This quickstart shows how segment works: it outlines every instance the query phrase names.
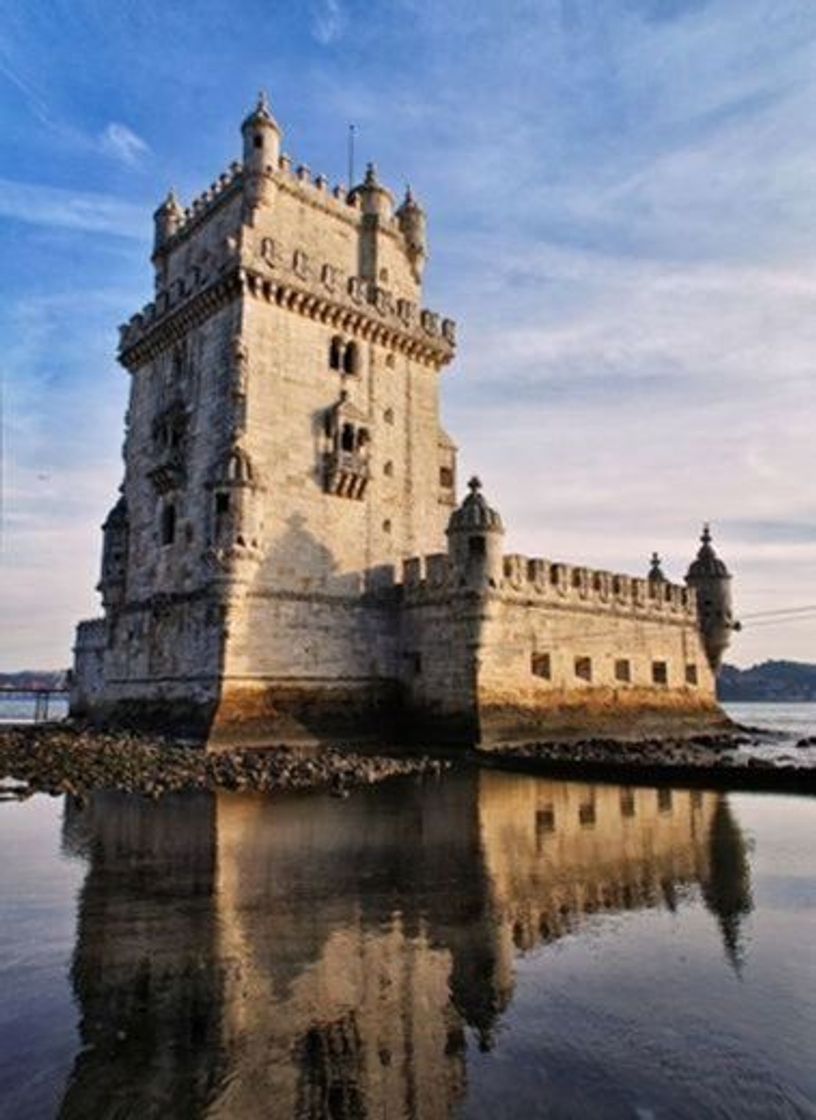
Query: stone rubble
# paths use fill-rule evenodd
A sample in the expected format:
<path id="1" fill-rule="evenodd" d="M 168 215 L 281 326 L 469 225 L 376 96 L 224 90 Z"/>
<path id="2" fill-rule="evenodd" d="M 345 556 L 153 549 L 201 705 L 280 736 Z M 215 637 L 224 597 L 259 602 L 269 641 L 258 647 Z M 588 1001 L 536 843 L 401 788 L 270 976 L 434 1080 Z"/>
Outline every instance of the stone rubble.
<path id="1" fill-rule="evenodd" d="M 19 799 L 36 792 L 82 796 L 96 789 L 113 789 L 158 798 L 163 794 L 188 789 L 210 790 L 217 789 L 270 791 L 324 788 L 342 797 L 351 787 L 374 784 L 392 777 L 438 775 L 450 764 L 426 756 L 396 757 L 327 748 L 311 750 L 284 746 L 211 752 L 127 733 L 99 733 L 63 724 L 0 728 L 0 775 L 3 800 Z"/>

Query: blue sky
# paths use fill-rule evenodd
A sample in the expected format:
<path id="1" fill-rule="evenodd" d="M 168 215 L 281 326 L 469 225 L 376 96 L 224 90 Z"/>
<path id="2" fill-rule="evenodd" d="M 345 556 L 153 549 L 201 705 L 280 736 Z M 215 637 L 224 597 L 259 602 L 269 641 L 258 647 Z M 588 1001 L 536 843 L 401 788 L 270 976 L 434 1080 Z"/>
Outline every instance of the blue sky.
<path id="1" fill-rule="evenodd" d="M 95 613 L 101 521 L 120 483 L 122 426 L 128 383 L 115 361 L 116 328 L 150 297 L 150 214 L 171 183 L 189 199 L 240 154 L 239 123 L 260 87 L 267 88 L 290 155 L 336 181 L 344 179 L 347 122 L 357 123 L 359 161 L 375 159 L 382 177 L 398 189 L 409 179 L 429 211 L 431 250 L 426 303 L 459 320 L 460 356 L 443 380 L 445 422 L 461 446 L 462 477 L 477 470 L 508 527 L 507 550 L 643 573 L 651 549 L 658 548 L 672 577 L 682 577 L 706 517 L 732 569 L 739 614 L 816 602 L 816 501 L 812 477 L 816 411 L 816 5 L 795 0 L 580 0 L 357 3 L 347 1 L 117 4 L 0 0 L 0 300 L 4 417 L 3 532 L 0 556 L 0 668 L 65 665 L 75 619 Z M 775 656 L 816 660 L 816 622 L 746 628 L 732 649 L 738 664 Z"/>

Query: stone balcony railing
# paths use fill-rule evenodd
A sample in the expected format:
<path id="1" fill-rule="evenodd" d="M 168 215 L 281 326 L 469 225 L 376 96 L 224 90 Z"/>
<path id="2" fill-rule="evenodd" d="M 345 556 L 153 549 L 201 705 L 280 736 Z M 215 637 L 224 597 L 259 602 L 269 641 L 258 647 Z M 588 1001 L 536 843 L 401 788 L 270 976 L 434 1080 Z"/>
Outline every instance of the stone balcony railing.
<path id="1" fill-rule="evenodd" d="M 358 452 L 337 451 L 327 453 L 324 460 L 324 477 L 326 491 L 337 496 L 359 500 L 363 498 L 370 476 L 370 467 L 366 457 Z"/>

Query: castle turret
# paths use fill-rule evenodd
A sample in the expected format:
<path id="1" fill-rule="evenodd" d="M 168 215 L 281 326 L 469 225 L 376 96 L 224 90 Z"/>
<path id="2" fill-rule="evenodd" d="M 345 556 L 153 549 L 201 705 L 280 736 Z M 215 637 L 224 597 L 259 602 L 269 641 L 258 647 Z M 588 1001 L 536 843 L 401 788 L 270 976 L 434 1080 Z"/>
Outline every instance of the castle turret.
<path id="1" fill-rule="evenodd" d="M 103 535 L 103 550 L 100 580 L 97 586 L 106 610 L 115 609 L 123 603 L 125 595 L 129 527 L 127 505 L 125 498 L 121 496 L 109 513 L 102 527 Z"/>
<path id="2" fill-rule="evenodd" d="M 154 213 L 154 255 L 162 251 L 169 240 L 178 230 L 183 220 L 184 212 L 174 191 L 172 188 L 165 199 Z"/>
<path id="3" fill-rule="evenodd" d="M 489 506 L 481 491 L 481 481 L 475 477 L 469 481 L 469 493 L 460 506 L 452 513 L 447 528 L 448 550 L 457 583 L 475 588 L 498 587 L 502 572 L 502 548 L 504 531 L 502 521 L 497 511 Z"/>
<path id="4" fill-rule="evenodd" d="M 381 226 L 393 217 L 393 195 L 378 181 L 376 169 L 373 163 L 368 163 L 363 183 L 355 187 L 350 193 L 350 200 L 359 202 L 362 215 L 359 254 L 359 275 L 364 279 L 377 284 L 379 274 L 378 247 L 378 236 Z"/>
<path id="5" fill-rule="evenodd" d="M 271 174 L 277 169 L 279 163 L 282 131 L 271 113 L 266 94 L 262 91 L 259 95 L 256 106 L 243 122 L 241 128 L 243 139 L 244 198 L 246 207 L 249 212 L 268 201 L 268 192 Z"/>
<path id="6" fill-rule="evenodd" d="M 401 231 L 405 240 L 406 250 L 417 281 L 421 279 L 422 274 L 427 257 L 426 217 L 424 211 L 414 198 L 408 185 L 403 201 L 395 214 Z"/>
<path id="7" fill-rule="evenodd" d="M 731 577 L 724 562 L 718 557 L 711 543 L 710 527 L 705 524 L 701 538 L 701 545 L 696 558 L 689 568 L 686 578 L 687 585 L 695 590 L 697 595 L 700 628 L 706 653 L 712 669 L 715 673 L 719 670 L 723 655 L 730 642 L 731 631 L 737 628 L 733 618 L 731 595 Z"/>
<path id="8" fill-rule="evenodd" d="M 666 582 L 666 578 L 662 570 L 660 555 L 656 551 L 652 553 L 650 564 L 650 569 L 647 577 L 650 582 L 657 583 L 661 583 Z"/>

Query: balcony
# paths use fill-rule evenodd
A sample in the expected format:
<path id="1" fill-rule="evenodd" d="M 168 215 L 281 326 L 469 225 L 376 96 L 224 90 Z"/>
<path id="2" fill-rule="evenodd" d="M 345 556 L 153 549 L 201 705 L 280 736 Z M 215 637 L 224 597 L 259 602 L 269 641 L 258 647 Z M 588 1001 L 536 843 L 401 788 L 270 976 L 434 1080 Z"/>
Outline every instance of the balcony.
<path id="1" fill-rule="evenodd" d="M 334 451 L 326 454 L 324 458 L 324 484 L 326 492 L 338 496 L 359 500 L 363 499 L 370 476 L 370 470 L 366 455 L 358 451 Z"/>

